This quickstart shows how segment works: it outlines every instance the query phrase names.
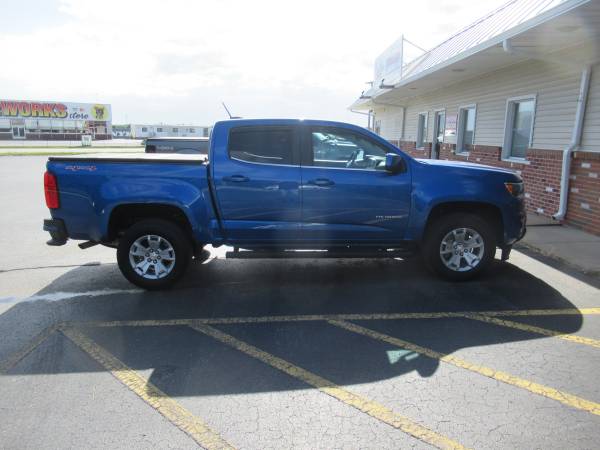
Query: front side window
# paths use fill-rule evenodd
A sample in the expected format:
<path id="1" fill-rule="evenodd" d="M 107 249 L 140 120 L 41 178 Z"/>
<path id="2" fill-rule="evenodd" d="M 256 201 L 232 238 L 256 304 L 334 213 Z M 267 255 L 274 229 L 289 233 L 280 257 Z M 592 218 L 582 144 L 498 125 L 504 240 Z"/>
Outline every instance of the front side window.
<path id="1" fill-rule="evenodd" d="M 233 159 L 256 163 L 271 164 L 283 164 L 288 165 L 292 164 L 293 158 L 293 134 L 291 129 L 273 128 L 262 129 L 249 127 L 245 128 L 241 127 L 230 131 L 228 145 L 229 156 Z"/>
<path id="2" fill-rule="evenodd" d="M 418 115 L 417 132 L 417 137 L 416 144 L 417 148 L 422 148 L 424 145 L 427 133 L 427 113 L 421 113 Z"/>
<path id="3" fill-rule="evenodd" d="M 312 165 L 320 167 L 349 168 L 353 169 L 374 170 L 384 170 L 387 150 L 367 137 L 361 135 L 353 132 L 340 129 L 324 128 L 317 128 L 312 130 L 311 134 L 312 154 Z"/>
<path id="4" fill-rule="evenodd" d="M 475 125 L 476 110 L 474 106 L 472 107 L 466 107 L 459 109 L 459 129 L 457 139 L 457 152 L 468 152 L 470 148 L 474 143 Z"/>
<path id="5" fill-rule="evenodd" d="M 525 98 L 527 99 L 509 100 L 507 106 L 507 124 L 505 132 L 505 156 L 515 158 L 526 158 L 526 150 L 532 145 L 532 138 L 535 108 L 535 98 Z"/>

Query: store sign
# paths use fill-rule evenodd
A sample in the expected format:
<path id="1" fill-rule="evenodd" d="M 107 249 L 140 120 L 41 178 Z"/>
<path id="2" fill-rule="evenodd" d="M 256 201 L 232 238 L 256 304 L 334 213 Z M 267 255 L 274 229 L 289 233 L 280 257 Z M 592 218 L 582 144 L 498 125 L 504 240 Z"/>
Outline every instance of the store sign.
<path id="1" fill-rule="evenodd" d="M 26 101 L 0 100 L 0 117 L 19 118 L 50 118 L 80 120 L 107 121 L 111 121 L 111 109 L 110 105 L 102 104 L 73 103 L 63 102 L 46 102 Z"/>
<path id="2" fill-rule="evenodd" d="M 457 126 L 457 115 L 446 115 L 445 128 L 445 136 L 456 136 Z"/>
<path id="3" fill-rule="evenodd" d="M 403 36 L 389 47 L 375 60 L 374 83 L 374 87 L 379 87 L 383 79 L 385 79 L 385 84 L 391 84 L 400 80 L 402 75 L 403 55 Z"/>

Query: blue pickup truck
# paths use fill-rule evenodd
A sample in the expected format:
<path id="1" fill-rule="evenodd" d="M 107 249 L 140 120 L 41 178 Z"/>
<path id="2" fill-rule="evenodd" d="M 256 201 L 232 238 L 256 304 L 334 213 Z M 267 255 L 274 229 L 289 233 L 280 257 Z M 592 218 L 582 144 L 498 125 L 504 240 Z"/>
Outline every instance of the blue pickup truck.
<path id="1" fill-rule="evenodd" d="M 498 246 L 507 260 L 512 244 L 525 235 L 525 217 L 522 178 L 510 171 L 476 164 L 414 159 L 369 130 L 353 125 L 327 121 L 266 119 L 262 120 L 232 120 L 215 123 L 208 158 L 196 155 L 158 154 L 49 157 L 44 180 L 46 201 L 52 218 L 44 221 L 44 229 L 51 234 L 50 245 L 64 245 L 68 239 L 82 240 L 81 249 L 100 243 L 117 249 L 117 261 L 125 278 L 146 289 L 160 289 L 174 284 L 205 244 L 233 246 L 233 254 L 260 257 L 288 257 L 305 254 L 309 249 L 326 256 L 392 257 L 401 252 L 420 252 L 430 269 L 451 280 L 467 280 L 489 267 Z"/>

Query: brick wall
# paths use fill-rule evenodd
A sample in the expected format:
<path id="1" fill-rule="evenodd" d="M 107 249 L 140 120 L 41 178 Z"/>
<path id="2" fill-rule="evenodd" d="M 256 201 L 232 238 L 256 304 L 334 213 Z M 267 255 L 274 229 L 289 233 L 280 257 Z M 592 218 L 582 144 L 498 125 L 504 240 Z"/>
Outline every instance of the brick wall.
<path id="1" fill-rule="evenodd" d="M 424 147 L 418 149 L 416 146 L 416 142 L 412 141 L 392 140 L 390 142 L 398 147 L 415 158 L 429 158 L 431 149 L 431 143 L 424 143 Z"/>
<path id="2" fill-rule="evenodd" d="M 455 145 L 445 143 L 440 146 L 440 159 L 472 162 L 510 169 L 518 173 L 524 180 L 527 211 L 550 217 L 558 211 L 560 196 L 560 185 L 562 166 L 562 151 L 535 149 L 527 149 L 527 163 L 502 161 L 502 147 L 476 145 L 470 146 L 465 154 L 455 153 Z M 600 235 L 600 153 L 576 152 L 572 163 L 569 200 L 566 222 L 590 232 Z M 429 158 L 429 151 L 415 150 L 415 142 L 397 141 L 393 143 L 414 157 Z"/>
<path id="3" fill-rule="evenodd" d="M 570 187 L 567 214 L 566 218 L 567 222 L 594 234 L 600 235 L 600 153 L 584 152 L 574 152 L 574 157 L 571 164 Z"/>

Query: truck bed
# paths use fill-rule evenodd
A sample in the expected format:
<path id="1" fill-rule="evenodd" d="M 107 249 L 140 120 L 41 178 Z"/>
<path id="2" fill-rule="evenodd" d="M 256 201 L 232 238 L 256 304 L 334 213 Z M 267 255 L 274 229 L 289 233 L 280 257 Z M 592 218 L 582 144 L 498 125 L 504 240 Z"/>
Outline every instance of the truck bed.
<path id="1" fill-rule="evenodd" d="M 164 163 L 204 164 L 208 162 L 208 158 L 206 155 L 192 154 L 147 153 L 122 153 L 118 154 L 102 153 L 94 154 L 71 155 L 55 156 L 48 157 L 48 161 L 64 162 L 68 161 L 103 162 L 114 162 L 119 163 L 136 162 L 147 163 L 151 162 Z"/>

